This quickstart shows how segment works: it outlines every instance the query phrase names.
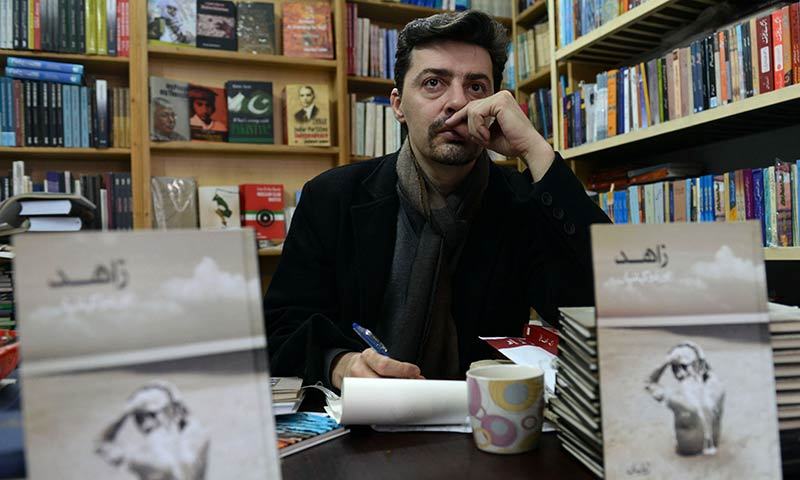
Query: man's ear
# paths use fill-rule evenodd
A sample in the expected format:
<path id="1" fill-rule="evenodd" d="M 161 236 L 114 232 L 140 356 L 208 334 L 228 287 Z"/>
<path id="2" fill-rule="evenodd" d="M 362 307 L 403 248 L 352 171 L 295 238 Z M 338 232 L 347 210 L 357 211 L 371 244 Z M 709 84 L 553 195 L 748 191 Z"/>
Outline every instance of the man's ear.
<path id="1" fill-rule="evenodd" d="M 405 117 L 401 105 L 401 97 L 398 89 L 393 87 L 390 97 L 390 103 L 393 110 L 396 118 L 401 124 L 405 123 Z"/>

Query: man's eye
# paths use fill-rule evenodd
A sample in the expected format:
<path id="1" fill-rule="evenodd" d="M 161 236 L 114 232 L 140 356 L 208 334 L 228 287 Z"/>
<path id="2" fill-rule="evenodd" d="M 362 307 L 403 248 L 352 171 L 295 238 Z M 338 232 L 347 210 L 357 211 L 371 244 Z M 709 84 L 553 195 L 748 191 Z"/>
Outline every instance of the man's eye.
<path id="1" fill-rule="evenodd" d="M 429 87 L 433 88 L 438 87 L 440 83 L 439 80 L 434 78 L 435 79 L 430 79 L 426 80 L 423 84 L 425 87 Z"/>
<path id="2" fill-rule="evenodd" d="M 482 84 L 478 83 L 476 84 L 472 84 L 470 87 L 473 92 L 478 93 L 483 93 L 486 91 L 486 87 Z"/>

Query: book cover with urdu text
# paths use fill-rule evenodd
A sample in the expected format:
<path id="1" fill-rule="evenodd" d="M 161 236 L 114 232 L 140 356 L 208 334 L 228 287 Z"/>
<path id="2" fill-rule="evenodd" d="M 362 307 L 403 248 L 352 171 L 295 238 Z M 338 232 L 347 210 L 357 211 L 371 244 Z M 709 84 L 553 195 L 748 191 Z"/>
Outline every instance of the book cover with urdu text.
<path id="1" fill-rule="evenodd" d="M 29 478 L 62 478 L 280 479 L 280 467 L 271 398 L 258 269 L 253 233 L 245 229 L 219 232 L 116 232 L 59 234 L 21 237 L 15 242 L 17 295 L 24 361 L 21 371 L 27 471 Z"/>
<path id="2" fill-rule="evenodd" d="M 147 28 L 148 39 L 152 43 L 158 43 L 182 46 L 194 46 L 196 40 L 197 0 L 148 0 L 147 13 L 148 11 Z"/>
<path id="3" fill-rule="evenodd" d="M 200 228 L 205 229 L 219 230 L 237 228 L 241 227 L 239 189 L 238 185 L 231 185 L 229 186 L 207 186 L 199 187 L 198 191 Z"/>
<path id="4" fill-rule="evenodd" d="M 239 186 L 240 198 L 240 206 L 242 213 L 242 227 L 250 227 L 255 230 L 259 248 L 262 248 L 279 244 L 284 240 L 286 234 L 284 210 L 284 192 L 283 185 L 269 184 L 244 184 Z"/>
<path id="5" fill-rule="evenodd" d="M 288 145 L 331 146 L 330 119 L 330 107 L 328 86 L 324 84 L 290 84 L 285 86 L 284 97 L 286 129 L 285 128 L 286 141 Z"/>
<path id="6" fill-rule="evenodd" d="M 210 0 L 198 0 L 197 5 L 197 47 L 203 48 L 229 50 L 237 51 L 236 5 L 232 1 Z"/>
<path id="7" fill-rule="evenodd" d="M 228 128 L 228 119 L 227 100 L 224 89 L 190 84 L 188 88 L 189 122 L 191 139 L 222 142 L 226 140 Z"/>
<path id="8" fill-rule="evenodd" d="M 189 115 L 188 83 L 171 80 L 159 77 L 150 76 L 150 138 L 154 141 L 186 141 L 190 140 Z"/>
<path id="9" fill-rule="evenodd" d="M 781 467 L 773 360 L 770 345 L 765 272 L 760 230 L 756 221 L 734 223 L 635 225 L 593 225 L 591 229 L 595 284 L 603 453 L 606 479 L 715 479 L 742 478 L 781 479 Z"/>
<path id="10" fill-rule="evenodd" d="M 284 2 L 282 22 L 283 30 L 283 54 L 287 56 L 334 59 L 333 40 L 333 31 L 331 19 L 331 8 L 329 2 Z"/>
<path id="11" fill-rule="evenodd" d="M 234 143 L 257 143 L 270 144 L 274 143 L 273 113 L 274 108 L 271 82 L 242 81 L 229 81 L 224 85 L 227 98 L 228 118 L 228 141 Z"/>
<path id="12" fill-rule="evenodd" d="M 274 4 L 265 2 L 253 1 L 244 1 L 237 4 L 238 51 L 243 52 L 271 54 L 276 54 L 276 48 Z"/>

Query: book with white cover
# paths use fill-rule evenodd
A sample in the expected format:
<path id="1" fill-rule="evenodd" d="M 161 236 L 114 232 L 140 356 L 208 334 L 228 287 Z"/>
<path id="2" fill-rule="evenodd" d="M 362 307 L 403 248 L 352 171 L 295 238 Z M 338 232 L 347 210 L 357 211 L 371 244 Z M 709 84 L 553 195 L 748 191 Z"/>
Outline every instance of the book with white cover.
<path id="1" fill-rule="evenodd" d="M 239 189 L 238 185 L 231 185 L 227 186 L 204 186 L 198 188 L 199 214 L 200 228 L 214 230 L 223 230 L 241 227 Z"/>
<path id="2" fill-rule="evenodd" d="M 78 478 L 269 479 L 280 478 L 266 351 L 255 240 L 250 229 L 215 232 L 189 231 L 105 232 L 20 236 L 15 243 L 18 312 L 24 362 L 21 367 L 27 469 L 29 478 Z"/>

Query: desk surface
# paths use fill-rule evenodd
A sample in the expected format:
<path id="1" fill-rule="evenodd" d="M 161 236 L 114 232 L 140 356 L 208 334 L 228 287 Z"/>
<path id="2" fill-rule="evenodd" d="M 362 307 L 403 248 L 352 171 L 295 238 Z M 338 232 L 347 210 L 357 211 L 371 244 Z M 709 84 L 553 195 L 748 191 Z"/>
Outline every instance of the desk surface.
<path id="1" fill-rule="evenodd" d="M 336 479 L 370 478 L 393 479 L 417 479 L 440 478 L 455 480 L 474 478 L 530 479 L 534 477 L 538 480 L 557 479 L 586 480 L 595 478 L 588 470 L 559 446 L 555 433 L 547 433 L 542 435 L 539 447 L 534 451 L 517 455 L 496 455 L 479 451 L 474 445 L 471 434 L 448 433 L 377 433 L 366 427 L 354 427 L 349 434 L 282 459 L 282 472 L 285 480 L 317 478 Z"/>

